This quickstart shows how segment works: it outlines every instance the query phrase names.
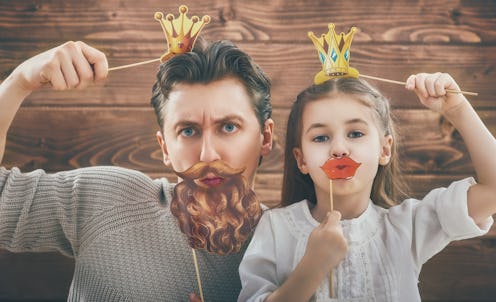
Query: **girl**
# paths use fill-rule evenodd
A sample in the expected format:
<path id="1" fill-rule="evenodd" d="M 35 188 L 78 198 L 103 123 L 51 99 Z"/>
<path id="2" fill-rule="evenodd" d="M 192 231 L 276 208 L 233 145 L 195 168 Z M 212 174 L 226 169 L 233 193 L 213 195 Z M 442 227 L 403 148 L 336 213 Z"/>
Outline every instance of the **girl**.
<path id="1" fill-rule="evenodd" d="M 243 287 L 238 301 L 390 301 L 421 301 L 417 285 L 422 264 L 445 247 L 450 241 L 484 235 L 493 223 L 492 215 L 496 212 L 496 141 L 463 95 L 455 93 L 446 93 L 445 89 L 460 89 L 449 74 L 413 74 L 407 79 L 406 89 L 415 91 L 424 106 L 443 114 L 457 129 L 467 145 L 478 179 L 478 184 L 471 178 L 455 182 L 448 187 L 432 190 L 422 201 L 409 199 L 396 206 L 394 199 L 402 188 L 398 172 L 395 133 L 387 100 L 364 81 L 352 78 L 335 79 L 308 88 L 299 94 L 289 116 L 286 143 L 282 208 L 270 210 L 264 214 L 240 266 L 240 274 Z M 330 210 L 329 180 L 321 167 L 329 159 L 346 159 L 359 165 L 355 174 L 333 181 L 333 195 L 334 211 Z M 329 298 L 329 274 L 332 270 L 334 298 Z M 348 169 L 351 164 L 345 163 L 339 168 Z"/>

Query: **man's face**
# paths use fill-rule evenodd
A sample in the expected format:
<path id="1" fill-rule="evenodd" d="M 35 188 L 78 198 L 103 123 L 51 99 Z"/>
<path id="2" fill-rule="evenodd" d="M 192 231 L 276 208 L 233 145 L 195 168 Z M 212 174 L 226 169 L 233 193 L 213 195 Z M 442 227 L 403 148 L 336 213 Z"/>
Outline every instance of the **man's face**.
<path id="1" fill-rule="evenodd" d="M 272 147 L 272 120 L 267 121 L 262 132 L 249 96 L 244 87 L 237 79 L 227 78 L 207 84 L 177 84 L 170 93 L 165 115 L 163 134 L 157 132 L 157 137 L 164 155 L 164 163 L 171 166 L 176 171 L 184 171 L 200 161 L 209 162 L 216 160 L 222 160 L 235 169 L 246 168 L 242 174 L 252 186 L 260 155 L 267 155 Z M 216 180 L 212 180 L 214 186 Z"/>

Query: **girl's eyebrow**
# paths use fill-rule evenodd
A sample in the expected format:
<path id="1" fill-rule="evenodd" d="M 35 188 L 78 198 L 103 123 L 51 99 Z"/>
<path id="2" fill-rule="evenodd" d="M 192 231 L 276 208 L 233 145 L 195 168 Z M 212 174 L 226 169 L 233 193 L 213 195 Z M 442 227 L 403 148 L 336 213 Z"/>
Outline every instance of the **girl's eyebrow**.
<path id="1" fill-rule="evenodd" d="M 311 124 L 305 132 L 306 133 L 307 133 L 312 130 L 318 128 L 322 128 L 326 127 L 326 125 L 322 123 L 314 123 L 312 124 Z"/>
<path id="2" fill-rule="evenodd" d="M 351 119 L 345 122 L 345 124 L 349 125 L 350 124 L 362 124 L 366 126 L 370 125 L 368 123 L 368 122 L 360 118 L 353 118 L 355 119 Z M 318 123 L 320 122 L 311 124 L 305 132 L 306 133 L 307 133 L 312 130 L 315 129 L 327 127 L 327 125 L 323 123 Z"/>
<path id="3" fill-rule="evenodd" d="M 352 119 L 345 122 L 347 124 L 357 124 L 355 123 L 363 124 L 367 126 L 368 126 L 368 122 L 367 121 L 360 118 L 354 118 L 356 119 Z"/>

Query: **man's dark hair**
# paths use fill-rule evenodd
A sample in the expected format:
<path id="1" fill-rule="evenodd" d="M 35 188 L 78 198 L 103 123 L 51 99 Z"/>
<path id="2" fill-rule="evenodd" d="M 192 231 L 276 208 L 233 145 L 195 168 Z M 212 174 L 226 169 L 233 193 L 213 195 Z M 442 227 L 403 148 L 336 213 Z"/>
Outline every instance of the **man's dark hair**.
<path id="1" fill-rule="evenodd" d="M 170 92 L 174 89 L 175 85 L 182 83 L 187 84 L 207 84 L 219 80 L 230 77 L 237 79 L 245 88 L 252 101 L 252 104 L 261 127 L 263 129 L 265 121 L 271 117 L 272 110 L 270 100 L 270 80 L 259 66 L 254 62 L 252 58 L 232 43 L 227 41 L 220 41 L 209 43 L 203 40 L 198 40 L 195 45 L 194 49 L 190 52 L 175 56 L 162 64 L 157 74 L 157 80 L 154 85 L 152 94 L 151 103 L 155 110 L 156 116 L 161 130 L 163 130 L 166 106 Z"/>

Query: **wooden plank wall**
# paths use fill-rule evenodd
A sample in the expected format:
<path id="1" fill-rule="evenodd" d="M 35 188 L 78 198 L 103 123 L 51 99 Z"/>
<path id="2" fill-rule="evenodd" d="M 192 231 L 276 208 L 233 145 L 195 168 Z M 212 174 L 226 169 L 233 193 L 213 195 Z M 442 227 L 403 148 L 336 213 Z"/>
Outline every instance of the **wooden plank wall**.
<path id="1" fill-rule="evenodd" d="M 281 179 L 283 137 L 289 107 L 296 94 L 311 82 L 313 76 L 320 68 L 315 51 L 307 35 L 308 30 L 320 34 L 326 30 L 328 22 L 335 22 L 338 31 L 346 31 L 352 26 L 359 27 L 352 46 L 352 63 L 361 73 L 403 81 L 411 73 L 442 71 L 451 73 L 465 90 L 480 92 L 470 100 L 492 132 L 496 133 L 495 79 L 496 47 L 496 1 L 429 1 L 399 0 L 355 1 L 279 0 L 273 1 L 187 0 L 191 15 L 209 14 L 213 19 L 202 34 L 209 39 L 230 39 L 254 57 L 273 79 L 274 118 L 276 122 L 276 142 L 274 151 L 263 163 L 257 179 L 257 191 L 268 204 L 278 202 Z M 149 102 L 157 65 L 151 64 L 129 70 L 112 72 L 105 86 L 74 92 L 39 91 L 28 98 L 20 110 L 9 133 L 4 164 L 9 167 L 17 166 L 26 171 L 38 168 L 55 171 L 95 165 L 117 165 L 137 169 L 154 177 L 173 176 L 161 163 L 161 154 L 155 140 L 156 123 Z M 16 65 L 32 55 L 68 40 L 82 40 L 99 48 L 107 54 L 111 67 L 156 58 L 165 51 L 165 41 L 159 25 L 152 17 L 155 11 L 177 14 L 178 1 L 135 0 L 26 0 L 8 1 L 0 0 L 0 79 L 5 78 Z M 419 198 L 434 186 L 440 186 L 473 173 L 466 150 L 458 135 L 436 114 L 421 108 L 413 94 L 394 84 L 374 83 L 392 100 L 403 142 L 404 167 L 410 181 L 413 195 Z M 453 243 L 426 264 L 419 279 L 423 301 L 494 301 L 496 293 L 496 226 L 485 237 Z M 0 250 L 0 301 L 64 301 L 72 273 L 72 261 L 54 253 L 14 255 Z"/>

